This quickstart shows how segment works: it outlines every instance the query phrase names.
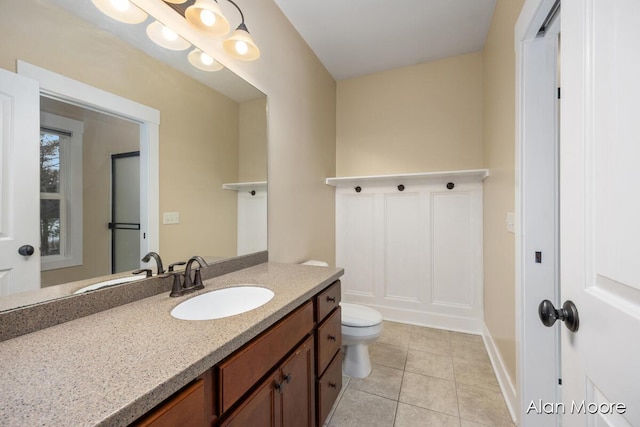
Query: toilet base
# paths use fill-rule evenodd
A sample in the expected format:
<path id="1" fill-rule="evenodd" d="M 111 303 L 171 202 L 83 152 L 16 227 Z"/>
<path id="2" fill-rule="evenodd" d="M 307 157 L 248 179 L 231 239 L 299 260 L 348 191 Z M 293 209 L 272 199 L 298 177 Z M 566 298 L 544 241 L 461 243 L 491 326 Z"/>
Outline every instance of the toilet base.
<path id="1" fill-rule="evenodd" d="M 354 344 L 350 345 L 344 346 L 343 373 L 348 376 L 354 378 L 365 378 L 371 373 L 371 365 L 368 347 L 368 344 Z"/>

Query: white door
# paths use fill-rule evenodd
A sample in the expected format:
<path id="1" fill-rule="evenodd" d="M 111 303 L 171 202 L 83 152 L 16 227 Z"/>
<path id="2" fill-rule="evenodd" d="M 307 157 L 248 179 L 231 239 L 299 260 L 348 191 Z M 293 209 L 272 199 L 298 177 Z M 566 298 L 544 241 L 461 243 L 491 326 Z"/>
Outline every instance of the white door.
<path id="1" fill-rule="evenodd" d="M 39 229 L 39 93 L 39 84 L 34 80 L 0 69 L 0 296 L 40 287 Z M 24 254 L 33 251 L 31 256 L 18 254 L 22 246 Z"/>
<path id="2" fill-rule="evenodd" d="M 579 312 L 580 324 L 577 333 L 572 333 L 562 326 L 562 356 L 564 416 L 564 426 L 640 426 L 640 107 L 640 0 L 573 0 L 562 3 L 562 68 L 561 193 L 561 270 L 562 300 L 573 300 Z"/>

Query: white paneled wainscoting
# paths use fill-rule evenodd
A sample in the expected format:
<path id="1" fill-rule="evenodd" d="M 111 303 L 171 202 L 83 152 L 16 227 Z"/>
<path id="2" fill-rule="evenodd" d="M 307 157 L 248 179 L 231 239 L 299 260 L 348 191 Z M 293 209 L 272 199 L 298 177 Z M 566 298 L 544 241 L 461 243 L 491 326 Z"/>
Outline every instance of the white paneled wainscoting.
<path id="1" fill-rule="evenodd" d="M 488 170 L 470 170 L 413 174 L 334 178 L 327 179 L 327 184 L 336 185 L 336 265 L 345 269 L 342 285 L 344 301 L 363 304 L 376 308 L 388 320 L 472 333 L 481 333 L 483 314 L 482 226 L 483 180 L 488 174 Z"/>

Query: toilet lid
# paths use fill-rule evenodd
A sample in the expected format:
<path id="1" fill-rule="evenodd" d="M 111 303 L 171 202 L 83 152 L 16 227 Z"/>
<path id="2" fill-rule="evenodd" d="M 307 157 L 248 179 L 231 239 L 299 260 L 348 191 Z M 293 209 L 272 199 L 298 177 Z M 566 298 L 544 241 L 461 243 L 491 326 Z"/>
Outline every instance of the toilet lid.
<path id="1" fill-rule="evenodd" d="M 382 322 L 382 315 L 377 311 L 371 308 L 360 305 L 341 302 L 340 304 L 341 308 L 342 325 L 354 327 L 367 327 L 376 325 Z"/>

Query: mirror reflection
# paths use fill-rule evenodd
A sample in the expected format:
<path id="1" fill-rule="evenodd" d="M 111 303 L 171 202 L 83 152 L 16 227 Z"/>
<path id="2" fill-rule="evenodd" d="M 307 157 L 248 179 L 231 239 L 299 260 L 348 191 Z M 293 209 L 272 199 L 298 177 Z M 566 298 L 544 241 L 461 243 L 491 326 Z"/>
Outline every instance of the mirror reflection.
<path id="1" fill-rule="evenodd" d="M 157 249 L 166 264 L 187 259 L 196 253 L 212 260 L 266 250 L 266 195 L 267 163 L 266 96 L 226 69 L 214 73 L 191 69 L 184 55 L 163 51 L 126 26 L 101 15 L 90 2 L 75 2 L 63 0 L 23 0 L 19 2 L 3 2 L 0 6 L 0 26 L 3 30 L 0 46 L 0 68 L 16 73 L 19 60 L 111 93 L 159 111 L 159 213 L 159 232 Z M 101 111 L 99 105 L 77 105 L 44 93 L 40 100 L 40 198 L 32 203 L 40 212 L 41 286 L 49 288 L 41 292 L 55 298 L 65 294 L 54 289 L 56 285 L 139 268 L 144 227 L 140 228 L 140 190 L 146 168 L 140 155 L 141 124 L 129 119 Z"/>

